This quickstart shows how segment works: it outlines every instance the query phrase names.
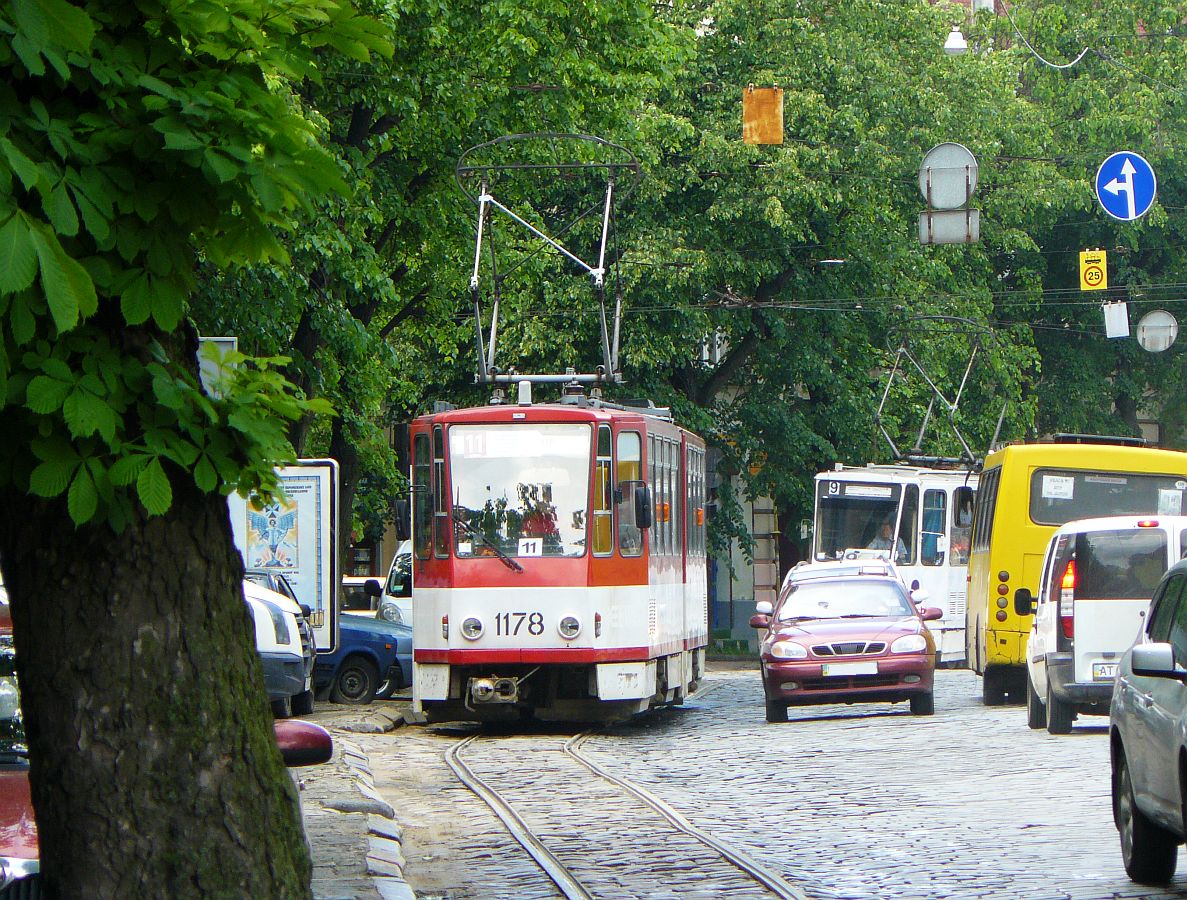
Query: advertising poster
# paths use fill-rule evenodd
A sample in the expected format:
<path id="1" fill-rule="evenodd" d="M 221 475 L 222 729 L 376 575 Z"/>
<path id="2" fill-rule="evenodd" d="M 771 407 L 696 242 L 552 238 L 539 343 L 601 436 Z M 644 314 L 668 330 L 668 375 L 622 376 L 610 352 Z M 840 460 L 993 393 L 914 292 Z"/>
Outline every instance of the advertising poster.
<path id="1" fill-rule="evenodd" d="M 285 495 L 268 501 L 258 497 L 245 498 L 232 494 L 228 501 L 235 543 L 249 569 L 266 569 L 284 574 L 301 603 L 309 606 L 318 652 L 330 652 L 337 644 L 337 615 L 336 602 L 338 582 L 337 538 L 338 518 L 338 468 L 335 460 L 301 460 L 295 465 L 282 468 L 278 472 Z"/>

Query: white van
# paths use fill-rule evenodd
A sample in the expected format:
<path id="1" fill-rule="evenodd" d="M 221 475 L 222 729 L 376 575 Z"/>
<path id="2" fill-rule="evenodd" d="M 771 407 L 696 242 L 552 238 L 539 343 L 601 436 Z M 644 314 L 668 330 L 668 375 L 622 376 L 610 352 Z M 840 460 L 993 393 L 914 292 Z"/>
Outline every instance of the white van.
<path id="1" fill-rule="evenodd" d="M 1021 614 L 1034 613 L 1026 654 L 1028 676 L 1027 699 L 1028 726 L 1035 730 L 1045 726 L 1051 734 L 1067 734 L 1078 714 L 1107 716 L 1119 660 L 1139 631 L 1155 588 L 1168 568 L 1184 556 L 1187 533 L 1187 516 L 1123 516 L 1076 520 L 1063 525 L 1052 535 L 1044 558 L 1038 596 L 1033 599 L 1025 588 L 1015 594 L 1015 609 Z"/>
<path id="2" fill-rule="evenodd" d="M 379 604 L 377 616 L 385 620 L 398 624 L 412 625 L 412 553 L 410 540 L 403 540 L 399 546 L 392 562 Z"/>

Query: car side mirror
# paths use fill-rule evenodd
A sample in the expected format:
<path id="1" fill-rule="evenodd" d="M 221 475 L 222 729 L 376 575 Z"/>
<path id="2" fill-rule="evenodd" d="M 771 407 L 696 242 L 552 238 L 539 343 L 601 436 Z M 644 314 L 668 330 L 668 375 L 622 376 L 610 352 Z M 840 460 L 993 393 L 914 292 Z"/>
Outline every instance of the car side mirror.
<path id="1" fill-rule="evenodd" d="M 942 619 L 944 614 L 941 609 L 933 607 L 928 607 L 921 610 L 921 617 L 923 621 L 929 621 Z"/>
<path id="2" fill-rule="evenodd" d="M 1014 598 L 1014 608 L 1017 615 L 1024 616 L 1033 614 L 1034 610 L 1034 598 L 1028 588 L 1019 588 L 1015 591 Z"/>
<path id="3" fill-rule="evenodd" d="M 1176 663 L 1173 645 L 1167 643 L 1136 644 L 1131 651 L 1130 663 L 1134 674 L 1140 676 L 1166 678 L 1187 681 L 1187 671 Z"/>
<path id="4" fill-rule="evenodd" d="M 302 603 L 299 606 L 302 616 L 306 619 L 310 619 L 312 615 L 312 609 L 308 604 Z"/>
<path id="5" fill-rule="evenodd" d="M 913 589 L 911 593 L 911 600 L 917 605 L 919 605 L 926 601 L 930 596 L 929 591 L 922 589 Z"/>
<path id="6" fill-rule="evenodd" d="M 770 601 L 762 600 L 755 603 L 755 610 L 756 614 L 769 615 L 773 614 L 773 605 Z"/>
<path id="7" fill-rule="evenodd" d="M 382 595 L 382 587 L 380 583 L 377 579 L 367 579 L 364 583 L 363 588 L 365 595 L 372 597 L 378 597 Z"/>
<path id="8" fill-rule="evenodd" d="M 333 742 L 330 733 L 319 725 L 297 719 L 276 719 L 274 723 L 275 738 L 286 766 L 295 767 L 321 764 L 331 760 L 333 753 Z"/>
<path id="9" fill-rule="evenodd" d="M 769 615 L 759 613 L 752 616 L 749 621 L 750 627 L 757 629 L 764 629 L 769 627 L 771 619 Z"/>

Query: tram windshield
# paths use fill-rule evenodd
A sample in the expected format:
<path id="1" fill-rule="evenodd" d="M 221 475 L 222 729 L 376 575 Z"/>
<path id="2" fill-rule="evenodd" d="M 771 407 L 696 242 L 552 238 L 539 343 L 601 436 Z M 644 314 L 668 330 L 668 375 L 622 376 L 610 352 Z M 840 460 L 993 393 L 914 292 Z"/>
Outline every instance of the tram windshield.
<path id="1" fill-rule="evenodd" d="M 585 554 L 591 465 L 591 427 L 586 424 L 493 424 L 489 425 L 453 425 L 449 430 L 449 439 L 456 556 L 461 557 L 497 555 L 525 557 L 571 557 Z"/>
<path id="2" fill-rule="evenodd" d="M 901 486 L 896 484 L 863 483 L 823 480 L 818 482 L 817 520 L 815 530 L 815 559 L 819 561 L 842 558 L 846 550 L 869 548 L 884 550 L 896 549 L 897 562 L 905 562 L 903 539 L 908 536 L 900 533 L 898 542 L 887 537 L 886 530 L 893 534 L 899 511 Z"/>

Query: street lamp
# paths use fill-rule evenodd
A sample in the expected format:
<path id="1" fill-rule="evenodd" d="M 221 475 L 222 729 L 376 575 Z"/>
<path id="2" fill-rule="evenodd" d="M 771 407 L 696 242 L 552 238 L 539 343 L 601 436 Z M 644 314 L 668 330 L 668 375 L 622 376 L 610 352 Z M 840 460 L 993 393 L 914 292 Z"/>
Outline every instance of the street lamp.
<path id="1" fill-rule="evenodd" d="M 943 48 L 945 53 L 949 55 L 960 55 L 966 52 L 968 48 L 967 41 L 958 25 L 953 25 L 952 29 L 945 42 Z"/>

